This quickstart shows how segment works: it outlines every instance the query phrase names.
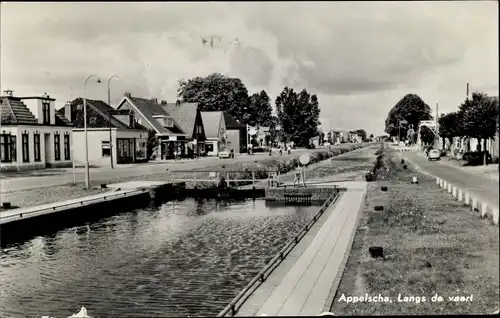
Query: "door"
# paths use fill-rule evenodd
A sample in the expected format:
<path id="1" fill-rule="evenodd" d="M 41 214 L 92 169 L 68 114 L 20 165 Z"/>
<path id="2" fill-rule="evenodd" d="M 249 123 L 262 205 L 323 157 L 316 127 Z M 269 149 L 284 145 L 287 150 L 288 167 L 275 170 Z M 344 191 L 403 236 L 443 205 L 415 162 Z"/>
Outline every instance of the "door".
<path id="1" fill-rule="evenodd" d="M 52 160 L 51 154 L 52 154 L 51 148 L 52 150 L 52 145 L 50 142 L 50 133 L 45 133 L 44 136 L 44 150 L 45 148 L 44 155 L 45 167 L 48 168 L 52 167 L 51 166 Z"/>

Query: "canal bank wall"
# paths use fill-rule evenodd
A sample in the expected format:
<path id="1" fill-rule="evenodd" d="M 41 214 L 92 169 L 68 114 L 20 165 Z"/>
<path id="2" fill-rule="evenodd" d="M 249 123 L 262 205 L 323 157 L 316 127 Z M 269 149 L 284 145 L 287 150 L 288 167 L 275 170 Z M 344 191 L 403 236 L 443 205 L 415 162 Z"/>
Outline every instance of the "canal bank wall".
<path id="1" fill-rule="evenodd" d="M 20 208 L 4 211 L 0 215 L 0 223 L 1 245 L 22 241 L 40 235 L 46 235 L 61 229 L 79 225 L 83 223 L 96 221 L 101 218 L 152 205 L 157 206 L 172 200 L 183 200 L 187 198 L 205 198 L 221 200 L 265 199 L 270 205 L 287 203 L 302 204 L 322 204 L 336 191 L 335 189 L 315 188 L 259 188 L 254 187 L 249 189 L 227 188 L 187 188 L 185 182 L 175 183 L 166 183 L 162 181 L 151 181 L 145 182 L 133 181 L 123 183 L 107 185 L 113 190 L 106 193 L 44 205 L 25 208 Z M 309 195 L 307 202 L 304 200 L 285 202 L 286 194 L 294 196 L 302 194 Z"/>
<path id="2" fill-rule="evenodd" d="M 132 208 L 138 208 L 146 206 L 151 203 L 150 193 L 144 189 L 138 189 L 105 193 L 97 196 L 65 201 L 55 204 L 51 204 L 26 208 L 20 208 L 2 212 L 2 216 L 0 220 L 0 229 L 1 245 L 3 245 L 24 240 L 35 236 L 49 234 L 59 229 L 74 226 L 86 222 L 90 222 L 122 212 L 128 211 Z"/>

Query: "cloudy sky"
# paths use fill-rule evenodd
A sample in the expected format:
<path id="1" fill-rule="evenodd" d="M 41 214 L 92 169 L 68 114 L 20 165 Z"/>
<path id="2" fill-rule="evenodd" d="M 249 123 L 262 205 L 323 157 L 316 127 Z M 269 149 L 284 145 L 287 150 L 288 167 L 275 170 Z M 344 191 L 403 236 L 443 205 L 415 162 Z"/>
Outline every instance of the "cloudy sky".
<path id="1" fill-rule="evenodd" d="M 466 82 L 470 82 L 472 91 L 479 90 L 498 97 L 499 82 L 498 5 L 496 1 L 464 2 L 373 2 L 192 3 L 15 3 L 3 2 L 1 8 L 1 89 L 13 89 L 16 95 L 40 95 L 46 92 L 56 98 L 59 108 L 66 101 L 83 95 L 83 82 L 89 74 L 98 74 L 105 84 L 88 83 L 87 98 L 107 100 L 107 78 L 116 73 L 122 80 L 112 82 L 112 104 L 120 100 L 126 90 L 136 96 L 155 97 L 169 101 L 176 100 L 177 80 L 217 72 L 242 78 L 250 93 L 265 89 L 274 99 L 284 86 L 307 90 L 318 95 L 321 107 L 321 120 L 324 127 L 350 129 L 363 128 L 369 133 L 382 134 L 387 113 L 406 93 L 416 93 L 433 108 L 439 102 L 440 113 L 454 111 L 465 96 Z M 210 47 L 210 38 L 214 39 L 214 46 Z M 209 39 L 208 43 L 203 44 L 202 38 Z"/>

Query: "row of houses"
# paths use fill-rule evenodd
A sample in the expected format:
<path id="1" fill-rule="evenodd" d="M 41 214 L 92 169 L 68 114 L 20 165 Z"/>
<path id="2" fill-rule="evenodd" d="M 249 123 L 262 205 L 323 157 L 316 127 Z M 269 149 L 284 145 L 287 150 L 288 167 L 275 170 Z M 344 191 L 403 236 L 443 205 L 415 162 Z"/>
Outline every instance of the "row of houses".
<path id="1" fill-rule="evenodd" d="M 352 143 L 359 143 L 363 142 L 363 135 L 359 134 L 353 132 L 341 130 L 338 131 L 334 130 L 328 130 L 330 131 L 323 132 L 323 141 L 325 142 L 329 142 L 330 144 L 345 143 L 347 142 Z"/>
<path id="2" fill-rule="evenodd" d="M 55 167 L 67 167 L 73 164 L 82 165 L 85 161 L 85 145 L 87 144 L 89 164 L 96 166 L 108 166 L 112 164 L 120 164 L 153 160 L 164 160 L 176 157 L 216 156 L 223 149 L 234 150 L 235 153 L 245 153 L 247 145 L 247 128 L 227 113 L 221 111 L 201 112 L 197 103 L 172 103 L 133 96 L 127 92 L 116 108 L 100 100 L 86 99 L 87 109 L 87 143 L 85 139 L 83 98 L 78 98 L 68 103 L 60 110 L 55 110 L 55 99 L 46 94 L 39 97 L 15 97 L 12 91 L 7 91 L 0 98 L 1 124 L 0 133 L 1 171 L 14 171 Z M 153 132 L 157 145 L 150 157 L 147 152 L 148 136 Z"/>

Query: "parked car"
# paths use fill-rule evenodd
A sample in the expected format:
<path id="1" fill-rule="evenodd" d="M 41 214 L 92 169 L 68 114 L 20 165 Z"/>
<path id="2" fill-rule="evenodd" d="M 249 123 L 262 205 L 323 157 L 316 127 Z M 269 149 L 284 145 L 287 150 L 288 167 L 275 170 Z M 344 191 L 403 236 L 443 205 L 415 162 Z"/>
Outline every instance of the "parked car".
<path id="1" fill-rule="evenodd" d="M 231 158 L 231 152 L 229 150 L 225 149 L 226 150 L 221 150 L 218 155 L 219 158 Z"/>
<path id="2" fill-rule="evenodd" d="M 441 151 L 436 149 L 431 149 L 428 153 L 428 159 L 429 161 L 434 160 L 440 160 L 441 156 Z"/>

